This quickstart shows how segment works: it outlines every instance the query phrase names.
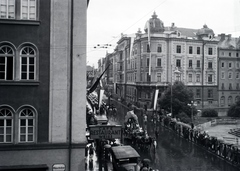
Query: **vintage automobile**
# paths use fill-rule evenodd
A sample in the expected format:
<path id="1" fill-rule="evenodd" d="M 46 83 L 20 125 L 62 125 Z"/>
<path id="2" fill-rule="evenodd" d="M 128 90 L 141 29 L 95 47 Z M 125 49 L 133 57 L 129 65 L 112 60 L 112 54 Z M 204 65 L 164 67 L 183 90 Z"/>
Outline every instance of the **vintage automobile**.
<path id="1" fill-rule="evenodd" d="M 132 147 L 128 145 L 123 145 L 125 146 L 115 146 L 111 147 L 111 153 L 112 159 L 113 171 L 119 171 L 123 170 L 128 171 L 138 171 L 140 167 L 139 165 L 140 157 L 139 153 Z"/>

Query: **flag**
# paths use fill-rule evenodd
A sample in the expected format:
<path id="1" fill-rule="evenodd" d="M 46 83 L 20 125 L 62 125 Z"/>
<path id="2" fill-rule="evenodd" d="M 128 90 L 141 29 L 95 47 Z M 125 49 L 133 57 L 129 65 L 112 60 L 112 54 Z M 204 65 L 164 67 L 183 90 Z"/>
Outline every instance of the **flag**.
<path id="1" fill-rule="evenodd" d="M 133 45 L 135 37 L 132 36 L 131 38 L 130 51 L 130 60 L 132 57 Z"/>
<path id="2" fill-rule="evenodd" d="M 103 84 L 101 79 L 100 78 L 99 85 L 100 83 L 100 88 L 103 89 Z"/>
<path id="3" fill-rule="evenodd" d="M 98 98 L 99 96 L 98 104 L 99 102 L 99 109 L 100 107 L 101 106 L 104 93 L 104 91 L 105 90 L 101 89 L 100 90 Z"/>
<path id="4" fill-rule="evenodd" d="M 94 83 L 90 88 L 91 89 L 87 90 L 87 92 L 88 94 L 94 91 L 97 87 L 100 82 L 101 79 L 104 74 L 107 70 L 109 68 L 110 64 L 109 64 L 103 72 L 97 79 Z"/>
<path id="5" fill-rule="evenodd" d="M 149 56 L 149 77 L 151 74 L 151 47 L 150 34 L 150 23 L 149 19 L 147 23 L 148 31 L 148 41 L 149 53 L 150 51 Z"/>
<path id="6" fill-rule="evenodd" d="M 152 105 L 151 105 L 154 111 L 155 110 L 156 110 L 157 103 L 159 91 L 159 89 L 156 89 L 153 95 L 152 101 Z"/>

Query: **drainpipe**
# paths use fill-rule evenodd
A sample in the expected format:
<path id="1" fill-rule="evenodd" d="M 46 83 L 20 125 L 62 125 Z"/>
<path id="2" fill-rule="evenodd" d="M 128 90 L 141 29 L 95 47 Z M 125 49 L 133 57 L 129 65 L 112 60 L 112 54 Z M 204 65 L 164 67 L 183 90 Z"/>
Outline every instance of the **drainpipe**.
<path id="1" fill-rule="evenodd" d="M 71 9 L 70 7 L 71 13 L 70 32 L 70 82 L 69 99 L 69 132 L 68 149 L 68 170 L 71 171 L 71 162 L 72 146 L 72 96 L 73 74 L 73 15 L 74 17 L 73 9 L 74 5 L 73 7 L 74 0 L 71 0 Z"/>

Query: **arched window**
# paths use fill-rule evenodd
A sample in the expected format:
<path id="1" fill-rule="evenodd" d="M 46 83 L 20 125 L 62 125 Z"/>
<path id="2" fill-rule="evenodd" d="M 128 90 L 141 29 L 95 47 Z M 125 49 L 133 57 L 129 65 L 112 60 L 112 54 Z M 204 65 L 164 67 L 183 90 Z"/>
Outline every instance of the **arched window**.
<path id="1" fill-rule="evenodd" d="M 1 108 L 0 111 L 0 143 L 11 143 L 13 138 L 12 139 L 13 135 L 13 114 L 9 109 L 5 108 Z"/>
<path id="2" fill-rule="evenodd" d="M 240 100 L 238 95 L 237 97 L 236 95 L 235 99 L 235 103 L 239 101 L 237 100 Z"/>
<path id="3" fill-rule="evenodd" d="M 14 51 L 10 46 L 4 45 L 0 47 L 0 80 L 13 80 L 14 78 Z"/>
<path id="4" fill-rule="evenodd" d="M 221 107 L 222 106 L 226 105 L 225 104 L 225 97 L 223 95 L 220 100 Z"/>
<path id="5" fill-rule="evenodd" d="M 19 114 L 19 142 L 34 142 L 35 134 L 35 120 L 36 116 L 33 110 L 29 109 L 30 108 L 26 108 L 22 110 L 21 110 Z"/>
<path id="6" fill-rule="evenodd" d="M 20 52 L 20 79 L 23 80 L 36 80 L 36 52 L 32 47 L 28 46 L 24 47 L 23 47 Z"/>
<path id="7" fill-rule="evenodd" d="M 232 96 L 229 96 L 228 99 L 228 106 L 231 106 L 232 104 Z"/>

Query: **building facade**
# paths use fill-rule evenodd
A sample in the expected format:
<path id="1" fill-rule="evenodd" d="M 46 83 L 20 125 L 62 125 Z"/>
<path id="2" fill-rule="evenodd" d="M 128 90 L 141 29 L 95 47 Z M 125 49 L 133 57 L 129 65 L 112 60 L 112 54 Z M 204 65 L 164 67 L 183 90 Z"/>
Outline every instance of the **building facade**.
<path id="1" fill-rule="evenodd" d="M 150 107 L 152 99 L 155 89 L 159 89 L 161 94 L 169 84 L 173 84 L 177 80 L 181 81 L 193 91 L 195 101 L 198 109 L 211 108 L 218 108 L 218 63 L 218 50 L 217 52 L 219 39 L 215 38 L 213 30 L 204 25 L 201 29 L 178 28 L 173 24 L 169 27 L 164 27 L 164 23 L 158 18 L 155 12 L 146 23 L 143 34 L 140 30 L 135 34 L 134 38 L 131 36 L 123 36 L 118 42 L 115 52 L 115 70 L 114 74 L 116 79 L 116 88 L 115 92 L 128 101 L 134 102 L 140 105 L 146 104 Z"/>
<path id="2" fill-rule="evenodd" d="M 85 97 L 86 91 L 86 76 L 86 49 L 80 44 L 86 44 L 86 13 L 88 1 L 84 0 L 79 1 L 75 0 L 62 1 L 54 0 L 49 1 L 33 0 L 4 0 L 0 2 L 0 31 L 1 33 L 0 42 L 0 146 L 0 158 L 0 170 L 12 170 L 16 169 L 29 170 L 51 170 L 61 168 L 67 170 L 84 170 L 84 150 L 86 141 L 85 134 L 85 122 L 86 100 L 80 97 Z"/>
<path id="3" fill-rule="evenodd" d="M 219 45 L 218 52 L 219 56 L 218 60 L 219 72 L 218 90 L 219 94 L 218 98 L 219 104 L 219 113 L 222 115 L 226 115 L 227 111 L 231 105 L 235 104 L 238 99 L 239 99 L 240 95 L 240 86 L 239 88 L 240 80 L 240 38 L 234 38 L 229 35 L 221 34 L 217 37 L 219 37 Z"/>

